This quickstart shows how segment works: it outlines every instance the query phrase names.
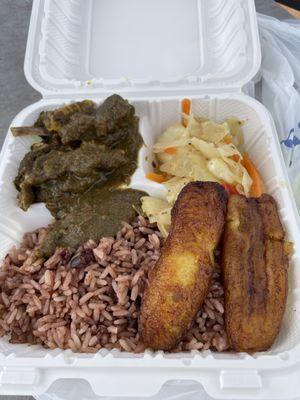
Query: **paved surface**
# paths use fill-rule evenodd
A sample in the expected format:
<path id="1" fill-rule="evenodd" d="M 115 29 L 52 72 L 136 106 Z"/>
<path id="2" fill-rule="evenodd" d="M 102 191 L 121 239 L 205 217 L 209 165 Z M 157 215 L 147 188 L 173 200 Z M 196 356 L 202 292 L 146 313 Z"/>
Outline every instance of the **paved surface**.
<path id="1" fill-rule="evenodd" d="M 0 0 L 0 149 L 9 126 L 14 116 L 26 106 L 40 99 L 40 94 L 30 87 L 24 76 L 23 69 L 23 64 L 32 0 Z M 283 19 L 290 16 L 271 0 L 256 0 L 257 10 L 262 13 L 272 15 L 278 18 Z M 32 399 L 30 397 L 8 396 L 0 396 L 0 400 L 26 400 Z"/>

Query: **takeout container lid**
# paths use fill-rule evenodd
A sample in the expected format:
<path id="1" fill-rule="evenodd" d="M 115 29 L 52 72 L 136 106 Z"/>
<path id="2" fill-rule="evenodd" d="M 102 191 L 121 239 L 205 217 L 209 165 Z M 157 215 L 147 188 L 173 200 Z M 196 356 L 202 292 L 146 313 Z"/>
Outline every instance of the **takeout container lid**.
<path id="1" fill-rule="evenodd" d="M 138 97 L 184 95 L 216 92 L 238 91 L 253 78 L 260 68 L 261 54 L 254 0 L 108 0 L 34 0 L 28 38 L 25 61 L 25 74 L 29 83 L 45 97 L 73 97 L 92 95 L 104 97 L 115 91 L 127 97 Z"/>

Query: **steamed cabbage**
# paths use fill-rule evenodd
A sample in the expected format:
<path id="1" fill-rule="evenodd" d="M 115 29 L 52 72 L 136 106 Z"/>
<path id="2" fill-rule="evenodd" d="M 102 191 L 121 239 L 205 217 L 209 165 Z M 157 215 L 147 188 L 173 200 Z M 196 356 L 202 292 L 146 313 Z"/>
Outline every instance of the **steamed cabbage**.
<path id="1" fill-rule="evenodd" d="M 168 179 L 163 183 L 167 191 L 166 200 L 158 199 L 154 197 L 143 197 L 142 202 L 142 209 L 151 222 L 156 222 L 159 229 L 166 238 L 171 225 L 171 209 L 183 187 L 193 181 L 213 181 L 233 185 L 239 193 L 248 196 L 253 182 L 246 169 L 241 162 L 243 157 L 241 153 L 243 142 L 243 138 L 241 130 L 242 122 L 234 118 L 228 118 L 224 123 L 217 123 L 209 120 L 197 118 L 193 114 L 183 115 L 185 126 L 180 123 L 170 126 L 158 139 L 153 148 L 158 164 L 159 173 L 164 173 Z"/>

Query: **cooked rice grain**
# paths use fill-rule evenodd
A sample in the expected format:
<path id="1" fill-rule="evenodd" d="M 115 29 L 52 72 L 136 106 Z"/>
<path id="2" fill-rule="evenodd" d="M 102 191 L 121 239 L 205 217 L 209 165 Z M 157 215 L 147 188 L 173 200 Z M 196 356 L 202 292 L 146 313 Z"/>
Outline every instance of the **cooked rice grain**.
<path id="1" fill-rule="evenodd" d="M 138 320 L 141 300 L 149 272 L 159 257 L 163 239 L 155 226 L 140 215 L 131 226 L 125 222 L 115 238 L 102 238 L 98 245 L 91 240 L 79 248 L 76 254 L 69 254 L 65 249 L 57 249 L 48 260 L 34 259 L 34 255 L 47 231 L 43 228 L 31 233 L 26 233 L 19 248 L 13 247 L 4 260 L 0 272 L 1 293 L 0 298 L 0 336 L 9 336 L 11 343 L 39 344 L 52 349 L 55 348 L 70 349 L 75 352 L 96 352 L 101 348 L 140 352 L 145 351 L 138 332 Z M 199 312 L 187 335 L 173 351 L 204 350 L 211 349 L 221 351 L 228 349 L 228 343 L 224 327 L 224 292 L 221 284 L 219 269 L 214 273 L 213 284 L 203 307 Z M 81 260 L 88 261 L 83 265 Z"/>

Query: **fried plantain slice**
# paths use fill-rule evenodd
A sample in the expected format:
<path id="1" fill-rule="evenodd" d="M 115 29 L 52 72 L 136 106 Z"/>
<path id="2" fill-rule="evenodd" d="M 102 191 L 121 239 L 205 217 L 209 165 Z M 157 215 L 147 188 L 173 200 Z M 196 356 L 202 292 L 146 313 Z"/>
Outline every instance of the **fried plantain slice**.
<path id="1" fill-rule="evenodd" d="M 172 221 L 171 230 L 158 261 L 151 273 L 149 279 L 149 283 L 143 298 L 139 325 L 142 338 L 146 346 L 154 349 L 171 350 L 186 332 L 205 298 L 209 289 L 214 269 L 214 252 L 220 240 L 225 222 L 227 195 L 223 187 L 217 183 L 209 182 L 191 182 L 181 192 L 172 210 Z"/>
<path id="2" fill-rule="evenodd" d="M 222 266 L 225 295 L 225 319 L 226 329 L 232 348 L 237 351 L 255 352 L 267 350 L 273 343 L 279 331 L 285 307 L 287 292 L 287 278 L 288 260 L 284 248 L 284 238 L 285 234 L 280 221 L 275 200 L 270 195 L 264 195 L 257 199 L 249 198 L 239 195 L 233 195 L 229 198 L 228 205 L 227 220 L 225 228 L 222 253 Z"/>

